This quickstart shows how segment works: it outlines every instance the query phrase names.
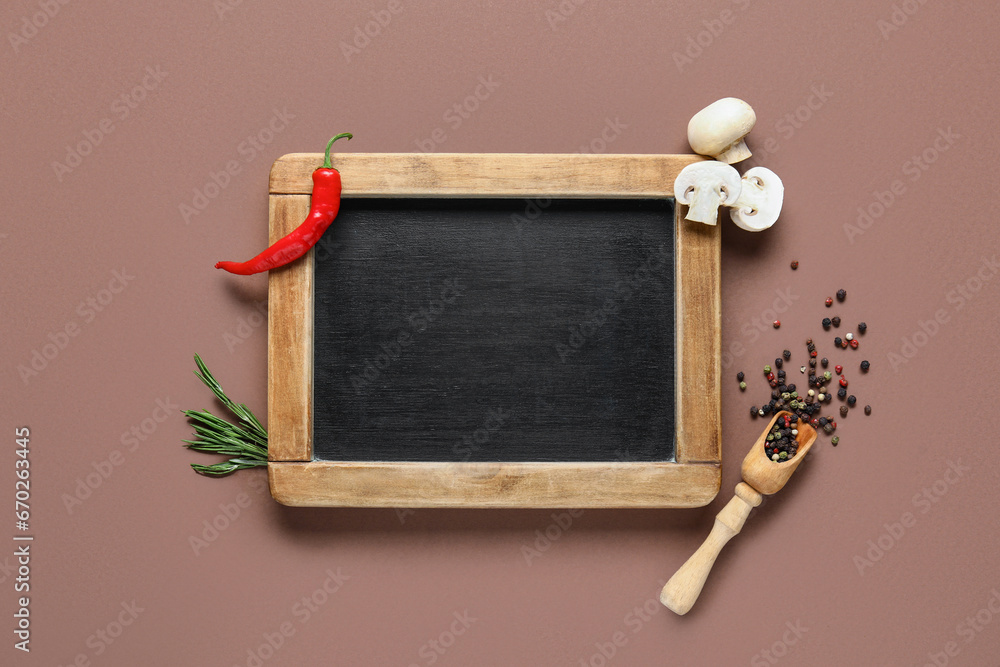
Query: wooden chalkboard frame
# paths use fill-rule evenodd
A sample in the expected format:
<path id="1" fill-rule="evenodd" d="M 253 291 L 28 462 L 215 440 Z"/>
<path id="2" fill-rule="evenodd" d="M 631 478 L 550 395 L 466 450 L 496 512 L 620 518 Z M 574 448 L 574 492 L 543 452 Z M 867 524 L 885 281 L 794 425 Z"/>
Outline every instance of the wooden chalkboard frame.
<path id="1" fill-rule="evenodd" d="M 297 506 L 384 507 L 696 507 L 708 504 L 718 493 L 721 477 L 720 361 L 720 227 L 684 221 L 685 206 L 675 205 L 676 360 L 675 460 L 670 462 L 450 462 L 322 461 L 313 459 L 313 254 L 269 274 L 268 382 L 269 482 L 272 496 L 282 504 Z M 674 179 L 685 166 L 703 159 L 693 155 L 482 154 L 347 153 L 334 155 L 333 163 L 343 176 L 345 198 L 572 198 L 576 199 L 671 198 Z M 313 172 L 322 162 L 322 154 L 288 154 L 278 159 L 271 168 L 269 192 L 269 236 L 272 243 L 296 227 L 308 213 Z"/>

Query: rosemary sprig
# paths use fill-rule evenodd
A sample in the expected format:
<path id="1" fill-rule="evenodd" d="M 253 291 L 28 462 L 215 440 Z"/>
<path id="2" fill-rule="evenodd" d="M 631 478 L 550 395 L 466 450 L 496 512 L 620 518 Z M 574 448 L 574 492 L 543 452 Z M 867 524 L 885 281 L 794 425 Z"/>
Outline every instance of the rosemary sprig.
<path id="1" fill-rule="evenodd" d="M 212 465 L 190 464 L 198 474 L 218 477 L 230 474 L 238 470 L 267 465 L 267 432 L 245 404 L 236 404 L 226 395 L 222 387 L 208 369 L 197 353 L 194 358 L 198 368 L 195 374 L 215 395 L 237 419 L 235 424 L 205 411 L 186 410 L 183 414 L 192 420 L 197 439 L 183 441 L 189 449 L 232 457 L 228 461 Z"/>

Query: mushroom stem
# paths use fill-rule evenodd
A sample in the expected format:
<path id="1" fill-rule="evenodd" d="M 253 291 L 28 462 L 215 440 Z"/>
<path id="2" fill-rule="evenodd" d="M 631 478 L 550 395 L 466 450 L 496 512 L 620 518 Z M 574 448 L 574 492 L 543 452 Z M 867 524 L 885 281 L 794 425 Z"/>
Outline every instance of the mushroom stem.
<path id="1" fill-rule="evenodd" d="M 722 152 L 716 156 L 716 159 L 727 164 L 733 164 L 742 161 L 752 156 L 751 152 L 746 144 L 744 139 L 740 139 L 739 141 L 729 146 Z"/>

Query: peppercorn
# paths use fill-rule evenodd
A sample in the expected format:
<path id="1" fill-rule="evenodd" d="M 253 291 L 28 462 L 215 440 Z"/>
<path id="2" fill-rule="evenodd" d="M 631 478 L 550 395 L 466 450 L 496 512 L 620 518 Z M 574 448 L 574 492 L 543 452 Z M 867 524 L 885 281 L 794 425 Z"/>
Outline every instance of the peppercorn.
<path id="1" fill-rule="evenodd" d="M 786 372 L 783 370 L 779 370 L 776 376 L 780 379 L 784 379 L 786 376 Z"/>
<path id="2" fill-rule="evenodd" d="M 845 377 L 842 374 L 839 380 L 839 383 L 841 387 L 845 388 L 848 386 L 848 382 Z"/>
<path id="3" fill-rule="evenodd" d="M 765 375 L 769 373 L 771 373 L 772 369 L 770 365 L 765 365 L 763 369 L 763 371 Z"/>
<path id="4" fill-rule="evenodd" d="M 818 422 L 819 426 L 823 427 L 827 424 L 828 420 L 825 418 L 819 418 Z"/>
<path id="5" fill-rule="evenodd" d="M 857 349 L 859 346 L 859 341 L 856 339 L 849 341 L 849 344 L 852 349 Z"/>
<path id="6" fill-rule="evenodd" d="M 838 390 L 837 396 L 838 394 L 838 398 L 842 399 L 846 398 L 847 395 L 846 388 L 842 387 Z"/>
<path id="7" fill-rule="evenodd" d="M 838 364 L 839 365 L 835 365 L 835 371 L 837 375 L 838 375 L 842 374 L 843 370 L 843 366 Z"/>
<path id="8" fill-rule="evenodd" d="M 825 400 L 826 396 L 825 393 L 819 393 L 817 396 L 817 400 L 821 402 Z"/>
<path id="9" fill-rule="evenodd" d="M 832 424 L 828 423 L 822 427 L 824 432 L 825 433 L 829 435 L 833 432 Z"/>
<path id="10" fill-rule="evenodd" d="M 864 334 L 867 328 L 867 326 L 865 322 L 860 322 L 857 327 L 860 334 Z"/>
<path id="11" fill-rule="evenodd" d="M 798 261 L 792 261 L 791 264 L 791 269 L 793 270 L 797 270 L 799 263 Z"/>
<path id="12" fill-rule="evenodd" d="M 840 301 L 844 301 L 847 295 L 847 294 L 846 290 L 842 289 L 841 289 L 837 291 L 836 295 L 838 300 Z"/>
<path id="13" fill-rule="evenodd" d="M 846 405 L 840 407 L 840 413 L 841 417 L 846 417 L 849 409 Z"/>
<path id="14" fill-rule="evenodd" d="M 831 321 L 834 327 L 839 327 L 841 323 L 841 318 L 838 316 L 834 316 Z"/>
<path id="15" fill-rule="evenodd" d="M 740 383 L 741 382 L 744 380 L 745 376 L 743 372 L 742 371 L 737 373 L 737 379 Z"/>
<path id="16" fill-rule="evenodd" d="M 847 349 L 845 348 L 847 348 L 849 344 L 848 341 L 844 340 L 841 340 L 841 348 Z"/>
<path id="17" fill-rule="evenodd" d="M 850 395 L 847 400 L 848 405 L 852 407 L 855 405 L 857 400 L 855 395 Z"/>
<path id="18" fill-rule="evenodd" d="M 747 385 L 745 381 L 741 381 L 739 384 L 739 387 L 741 391 L 745 391 L 747 387 Z"/>
<path id="19" fill-rule="evenodd" d="M 865 415 L 870 415 L 871 413 L 871 407 L 870 405 L 866 405 L 864 409 Z"/>
<path id="20" fill-rule="evenodd" d="M 782 354 L 782 355 L 785 360 L 789 360 L 791 356 L 791 354 L 790 350 L 785 349 Z"/>
<path id="21" fill-rule="evenodd" d="M 828 297 L 825 301 L 826 308 L 827 307 L 832 307 L 833 301 L 834 300 L 830 297 Z"/>
<path id="22" fill-rule="evenodd" d="M 833 436 L 831 439 L 831 444 L 836 447 L 839 443 L 839 436 Z"/>
<path id="23" fill-rule="evenodd" d="M 796 385 L 794 384 L 790 384 L 792 385 L 788 385 L 787 389 L 788 393 L 789 391 L 794 397 L 796 389 Z"/>
<path id="24" fill-rule="evenodd" d="M 855 338 L 854 337 L 853 333 L 850 333 L 850 332 L 845 335 L 846 340 L 851 341 Z"/>
<path id="25" fill-rule="evenodd" d="M 800 369 L 800 373 L 805 373 L 806 369 L 806 366 L 801 366 Z"/>
<path id="26" fill-rule="evenodd" d="M 832 322 L 830 318 L 824 318 L 822 321 L 822 325 L 827 331 L 830 327 Z"/>
<path id="27" fill-rule="evenodd" d="M 840 347 L 842 342 L 842 339 L 839 337 L 835 337 L 834 342 L 835 346 Z"/>
<path id="28" fill-rule="evenodd" d="M 863 360 L 860 366 L 862 371 L 866 372 L 869 370 L 870 366 L 870 362 L 867 360 Z"/>
<path id="29" fill-rule="evenodd" d="M 750 411 L 750 413 L 752 417 L 756 417 L 758 414 L 758 408 L 755 406 L 751 406 Z"/>
<path id="30" fill-rule="evenodd" d="M 809 338 L 807 339 L 806 339 L 805 343 L 807 347 L 813 345 L 813 339 Z"/>
<path id="31" fill-rule="evenodd" d="M 776 329 L 780 328 L 781 322 L 780 324 L 780 320 L 775 320 L 773 323 L 773 327 Z"/>
<path id="32" fill-rule="evenodd" d="M 774 366 L 779 369 L 781 369 L 783 365 L 783 361 L 780 357 L 775 359 Z"/>
<path id="33" fill-rule="evenodd" d="M 825 357 L 821 359 L 821 364 L 823 368 L 827 368 L 829 364 L 829 359 Z"/>
<path id="34" fill-rule="evenodd" d="M 809 361 L 809 365 L 811 368 L 815 368 L 816 366 L 816 360 L 815 358 L 811 358 Z"/>
<path id="35" fill-rule="evenodd" d="M 832 379 L 832 375 L 829 371 L 825 371 L 823 375 L 824 380 L 828 382 Z"/>
<path id="36" fill-rule="evenodd" d="M 817 357 L 817 352 L 815 349 L 810 352 L 810 357 L 814 358 Z"/>

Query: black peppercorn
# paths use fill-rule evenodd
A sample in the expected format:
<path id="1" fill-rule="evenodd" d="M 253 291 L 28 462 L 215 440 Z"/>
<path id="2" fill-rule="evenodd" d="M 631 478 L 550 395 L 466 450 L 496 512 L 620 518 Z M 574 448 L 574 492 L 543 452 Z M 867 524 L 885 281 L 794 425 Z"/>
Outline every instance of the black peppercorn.
<path id="1" fill-rule="evenodd" d="M 823 368 L 824 368 L 828 367 L 829 363 L 829 359 L 825 357 L 821 359 L 821 364 Z"/>
<path id="2" fill-rule="evenodd" d="M 834 327 L 839 327 L 841 323 L 841 318 L 838 316 L 834 316 L 831 321 Z"/>
<path id="3" fill-rule="evenodd" d="M 840 407 L 840 413 L 841 417 L 846 417 L 849 409 L 846 405 Z"/>
<path id="4" fill-rule="evenodd" d="M 860 365 L 861 369 L 861 370 L 866 372 L 869 370 L 870 366 L 870 362 L 867 360 L 863 360 Z"/>
<path id="5" fill-rule="evenodd" d="M 826 425 L 828 420 L 825 418 L 821 417 L 818 421 L 819 426 L 822 427 Z"/>
<path id="6" fill-rule="evenodd" d="M 870 405 L 866 405 L 864 409 L 865 415 L 870 415 L 871 413 L 871 407 Z"/>
<path id="7" fill-rule="evenodd" d="M 751 406 L 750 411 L 751 416 L 754 417 L 758 416 L 758 408 L 755 406 Z"/>
<path id="8" fill-rule="evenodd" d="M 791 356 L 791 352 L 789 350 L 785 349 L 782 354 L 782 355 L 785 360 L 789 360 Z"/>
<path id="9" fill-rule="evenodd" d="M 780 357 L 775 359 L 775 367 L 779 369 L 783 367 L 783 361 Z"/>
<path id="10" fill-rule="evenodd" d="M 852 407 L 855 405 L 857 400 L 855 395 L 850 395 L 847 400 L 848 405 Z"/>
<path id="11" fill-rule="evenodd" d="M 815 368 L 816 366 L 816 360 L 815 358 L 811 358 L 809 361 L 809 365 L 811 368 Z"/>
<path id="12" fill-rule="evenodd" d="M 830 327 L 832 322 L 830 318 L 824 318 L 822 321 L 822 325 L 824 329 L 828 330 Z"/>
<path id="13" fill-rule="evenodd" d="M 742 371 L 737 373 L 737 380 L 741 382 L 744 380 L 745 376 L 743 372 Z"/>
<path id="14" fill-rule="evenodd" d="M 862 322 L 858 324 L 857 328 L 859 332 L 859 333 L 864 334 L 867 328 L 866 322 Z"/>
<path id="15" fill-rule="evenodd" d="M 840 347 L 841 347 L 842 343 L 842 338 L 838 337 L 835 337 L 834 342 L 835 346 Z"/>
<path id="16" fill-rule="evenodd" d="M 846 297 L 847 293 L 845 289 L 841 289 L 837 291 L 836 295 L 838 300 L 840 301 L 844 301 Z"/>
<path id="17" fill-rule="evenodd" d="M 786 390 L 790 393 L 796 391 L 796 386 L 795 384 L 791 384 L 787 386 Z"/>
<path id="18" fill-rule="evenodd" d="M 842 387 L 838 389 L 838 398 L 842 399 L 846 398 L 847 394 L 846 388 Z"/>
<path id="19" fill-rule="evenodd" d="M 834 431 L 831 424 L 828 423 L 822 427 L 825 434 L 830 434 Z"/>

